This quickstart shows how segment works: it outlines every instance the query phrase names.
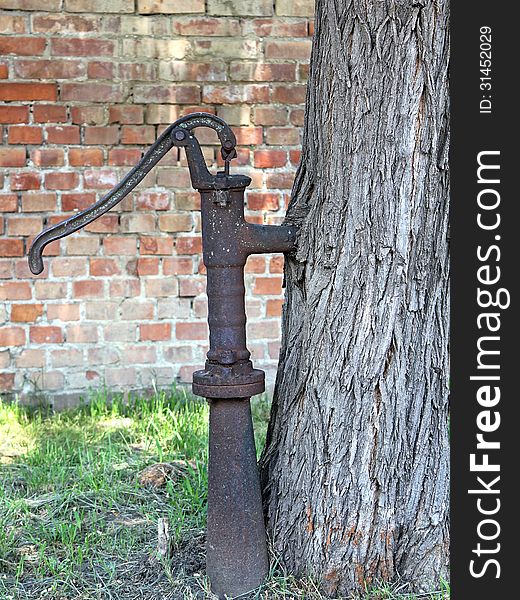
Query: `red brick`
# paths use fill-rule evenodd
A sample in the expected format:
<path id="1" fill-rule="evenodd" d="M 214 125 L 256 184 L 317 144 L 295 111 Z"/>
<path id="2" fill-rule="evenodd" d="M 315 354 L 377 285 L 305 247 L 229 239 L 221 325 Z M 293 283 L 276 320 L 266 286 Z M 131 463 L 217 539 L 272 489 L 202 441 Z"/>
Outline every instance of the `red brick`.
<path id="1" fill-rule="evenodd" d="M 10 178 L 11 190 L 16 191 L 21 191 L 35 189 L 39 189 L 41 184 L 41 177 L 40 173 L 34 172 L 16 172 L 12 173 Z"/>
<path id="2" fill-rule="evenodd" d="M 64 150 L 55 148 L 39 148 L 31 150 L 30 156 L 35 166 L 45 167 L 56 166 L 64 166 Z"/>
<path id="3" fill-rule="evenodd" d="M 57 101 L 57 84 L 53 83 L 0 83 L 0 100 L 5 101 L 32 101 L 36 100 Z"/>
<path id="4" fill-rule="evenodd" d="M 131 144 L 135 145 L 142 144 L 150 144 L 154 142 L 156 138 L 154 126 L 139 126 L 123 125 L 121 129 L 121 144 Z"/>
<path id="5" fill-rule="evenodd" d="M 47 317 L 49 321 L 55 320 L 68 321 L 76 321 L 80 319 L 80 305 L 67 303 L 68 304 L 47 304 Z"/>
<path id="6" fill-rule="evenodd" d="M 11 315 L 10 320 L 13 322 L 35 322 L 43 313 L 43 304 L 13 304 L 11 308 Z"/>
<path id="7" fill-rule="evenodd" d="M 200 90 L 199 86 L 185 86 L 145 85 L 136 85 L 134 88 L 134 102 L 139 103 L 163 103 L 186 104 L 198 103 L 200 100 Z"/>
<path id="8" fill-rule="evenodd" d="M 119 180 L 117 173 L 111 169 L 88 169 L 83 172 L 84 183 L 85 187 L 93 189 L 109 189 L 115 186 Z"/>
<path id="9" fill-rule="evenodd" d="M 88 64 L 87 75 L 89 79 L 101 79 L 114 80 L 114 75 L 115 67 L 114 63 L 106 61 L 93 61 Z"/>
<path id="10" fill-rule="evenodd" d="M 5 105 L 0 107 L 0 123 L 12 124 L 15 123 L 28 123 L 29 119 L 29 106 L 17 106 Z"/>
<path id="11" fill-rule="evenodd" d="M 97 325 L 85 324 L 79 325 L 68 325 L 66 331 L 67 341 L 71 343 L 91 343 L 98 342 Z"/>
<path id="12" fill-rule="evenodd" d="M 194 297 L 205 293 L 206 289 L 206 280 L 201 278 L 197 279 L 193 277 L 186 279 L 179 279 L 179 297 Z"/>
<path id="13" fill-rule="evenodd" d="M 285 22 L 279 19 L 267 18 L 261 19 L 254 19 L 251 23 L 254 33 L 260 37 L 305 37 L 307 34 L 307 21 L 303 20 L 294 22 Z"/>
<path id="14" fill-rule="evenodd" d="M 98 233 L 116 233 L 120 230 L 119 223 L 119 218 L 117 214 L 105 214 L 94 221 L 85 227 L 85 231 L 89 232 Z"/>
<path id="15" fill-rule="evenodd" d="M 6 282 L 0 282 L 0 300 L 27 300 L 31 299 L 31 289 L 29 283 L 25 282 L 8 281 Z"/>
<path id="16" fill-rule="evenodd" d="M 122 274 L 121 273 L 119 266 L 115 259 L 103 258 L 91 258 L 89 262 L 90 266 L 90 275 L 98 277 L 101 276 L 109 276 Z"/>
<path id="17" fill-rule="evenodd" d="M 59 125 L 57 126 L 50 126 L 46 127 L 47 142 L 50 144 L 80 144 L 80 131 L 78 126 L 72 125 Z"/>
<path id="18" fill-rule="evenodd" d="M 278 173 L 268 173 L 266 176 L 266 185 L 267 189 L 291 189 L 294 181 L 294 172 L 282 172 Z"/>
<path id="19" fill-rule="evenodd" d="M 52 262 L 52 273 L 54 277 L 65 277 L 86 276 L 86 269 L 87 263 L 85 259 L 73 258 L 55 258 Z M 85 238 L 90 240 L 92 238 Z M 78 239 L 82 238 L 75 238 Z"/>
<path id="20" fill-rule="evenodd" d="M 279 40 L 267 40 L 265 44 L 265 54 L 266 58 L 271 59 L 308 60 L 309 60 L 312 46 L 312 40 L 304 40 L 295 41 Z"/>
<path id="21" fill-rule="evenodd" d="M 170 200 L 168 192 L 141 192 L 136 198 L 136 208 L 139 210 L 167 210 L 169 207 Z"/>
<path id="22" fill-rule="evenodd" d="M 45 188 L 52 190 L 67 190 L 76 188 L 79 184 L 80 178 L 78 172 L 55 172 L 45 174 Z"/>
<path id="23" fill-rule="evenodd" d="M 109 40 L 88 38 L 71 38 L 61 37 L 61 38 L 51 38 L 51 54 L 57 56 L 78 56 L 82 57 L 93 56 L 112 56 L 114 53 L 114 42 Z"/>
<path id="24" fill-rule="evenodd" d="M 8 231 L 10 236 L 25 236 L 37 234 L 41 231 L 43 224 L 41 217 L 17 216 L 8 217 Z"/>
<path id="25" fill-rule="evenodd" d="M 266 317 L 279 317 L 282 312 L 282 307 L 284 302 L 283 299 L 268 299 L 266 305 Z"/>
<path id="26" fill-rule="evenodd" d="M 134 166 L 138 163 L 141 158 L 142 154 L 142 150 L 135 148 L 136 149 L 122 148 L 111 148 L 108 153 L 108 164 L 112 166 Z"/>
<path id="27" fill-rule="evenodd" d="M 119 133 L 119 128 L 116 126 L 108 126 L 104 127 L 85 127 L 84 132 L 84 143 L 89 144 L 112 145 L 118 143 Z"/>
<path id="28" fill-rule="evenodd" d="M 109 123 L 115 123 L 138 125 L 144 123 L 144 107 L 140 106 L 122 105 L 118 106 L 111 106 L 109 109 Z"/>
<path id="29" fill-rule="evenodd" d="M 159 230 L 167 232 L 179 232 L 183 231 L 186 232 L 191 230 L 193 226 L 192 219 L 190 215 L 180 214 L 161 214 L 159 217 Z"/>
<path id="30" fill-rule="evenodd" d="M 112 255 L 126 255 L 133 256 L 137 255 L 136 240 L 128 237 L 121 237 L 111 236 L 103 239 L 103 246 L 105 254 Z"/>
<path id="31" fill-rule="evenodd" d="M 145 290 L 147 297 L 153 298 L 160 297 L 174 297 L 178 295 L 178 284 L 176 280 L 172 278 L 161 278 L 157 279 L 154 278 L 145 280 Z"/>
<path id="32" fill-rule="evenodd" d="M 141 324 L 139 328 L 140 330 L 140 341 L 166 341 L 171 339 L 171 323 L 148 323 L 146 324 Z"/>
<path id="33" fill-rule="evenodd" d="M 152 214 L 138 214 L 123 215 L 121 218 L 121 230 L 125 232 L 139 233 L 152 232 L 156 231 L 155 216 Z"/>
<path id="34" fill-rule="evenodd" d="M 287 152 L 282 150 L 263 149 L 263 150 L 254 150 L 254 166 L 257 168 L 273 168 L 286 166 L 287 160 Z"/>
<path id="35" fill-rule="evenodd" d="M 10 37 L 6 36 L 4 37 L 0 37 L 0 55 L 7 55 L 12 54 L 16 55 L 33 56 L 42 55 L 44 52 L 46 44 L 45 38 L 16 36 Z"/>
<path id="36" fill-rule="evenodd" d="M 30 341 L 34 343 L 47 344 L 63 343 L 63 333 L 61 328 L 56 326 L 30 326 Z"/>
<path id="37" fill-rule="evenodd" d="M 67 118 L 66 106 L 52 105 L 34 105 L 33 110 L 33 118 L 35 122 L 42 123 L 57 123 L 66 122 Z"/>
<path id="38" fill-rule="evenodd" d="M 237 140 L 237 145 L 258 145 L 262 143 L 263 139 L 263 131 L 262 127 L 236 127 L 232 128 Z"/>
<path id="39" fill-rule="evenodd" d="M 24 328 L 18 327 L 0 327 L 0 346 L 7 347 L 17 346 L 21 346 L 25 345 L 26 341 L 26 337 Z"/>
<path id="40" fill-rule="evenodd" d="M 26 163 L 26 151 L 24 147 L 18 148 L 4 148 L 0 148 L 0 167 L 24 167 Z"/>
<path id="41" fill-rule="evenodd" d="M 137 272 L 139 276 L 158 275 L 159 269 L 159 258 L 139 258 L 137 262 Z"/>
<path id="42" fill-rule="evenodd" d="M 0 239 L 0 257 L 24 256 L 24 245 L 22 239 Z"/>
<path id="43" fill-rule="evenodd" d="M 277 274 L 283 273 L 284 269 L 284 259 L 283 255 L 276 255 L 271 258 L 269 264 L 269 269 L 270 273 Z"/>
<path id="44" fill-rule="evenodd" d="M 71 107 L 71 122 L 80 125 L 88 125 L 92 126 L 104 124 L 105 122 L 105 111 L 103 106 L 97 106 L 75 106 Z"/>
<path id="45" fill-rule="evenodd" d="M 245 268 L 246 273 L 253 273 L 257 274 L 265 272 L 265 258 L 262 256 L 253 255 L 248 257 L 247 262 Z"/>
<path id="46" fill-rule="evenodd" d="M 14 389 L 15 385 L 15 373 L 8 373 L 2 372 L 4 373 L 0 373 L 0 391 L 10 391 Z"/>
<path id="47" fill-rule="evenodd" d="M 232 62 L 230 66 L 230 79 L 238 81 L 258 81 L 262 82 L 281 81 L 295 81 L 296 77 L 296 65 L 293 63 L 263 63 L 253 62 L 249 63 L 243 62 Z"/>
<path id="48" fill-rule="evenodd" d="M 219 86 L 205 85 L 203 91 L 203 102 L 211 104 L 220 104 L 265 103 L 269 102 L 269 85 L 251 84 L 249 85 Z"/>
<path id="49" fill-rule="evenodd" d="M 198 237 L 178 237 L 176 240 L 176 246 L 177 254 L 182 255 L 200 254 L 202 251 L 202 240 L 200 236 Z"/>
<path id="50" fill-rule="evenodd" d="M 176 322 L 175 333 L 177 340 L 206 340 L 208 336 L 208 329 L 206 323 L 196 322 Z"/>
<path id="51" fill-rule="evenodd" d="M 18 198 L 16 194 L 2 194 L 0 197 L 0 213 L 16 212 L 18 207 Z"/>
<path id="52" fill-rule="evenodd" d="M 249 193 L 247 196 L 247 205 L 250 210 L 266 210 L 275 211 L 279 209 L 280 205 L 280 195 L 273 193 Z"/>
<path id="53" fill-rule="evenodd" d="M 173 250 L 173 241 L 171 237 L 144 236 L 139 238 L 140 254 L 143 255 L 171 255 Z"/>
<path id="54" fill-rule="evenodd" d="M 8 77 L 8 65 L 3 63 L 0 63 L 0 79 L 7 79 Z"/>
<path id="55" fill-rule="evenodd" d="M 77 210 L 83 210 L 95 203 L 96 199 L 96 193 L 63 193 L 62 196 L 62 211 L 69 212 Z"/>
<path id="56" fill-rule="evenodd" d="M 64 60 L 55 60 L 21 60 L 16 62 L 14 70 L 17 77 L 24 79 L 68 79 L 82 77 L 86 74 L 85 65 L 83 61 Z"/>
<path id="57" fill-rule="evenodd" d="M 84 83 L 67 83 L 61 84 L 61 100 L 66 101 L 95 102 L 122 102 L 125 98 L 124 90 L 121 84 L 99 83 L 86 82 Z"/>
<path id="58" fill-rule="evenodd" d="M 102 297 L 103 293 L 103 281 L 95 280 L 81 280 L 72 282 L 73 292 L 73 296 L 76 298 L 98 297 Z"/>
<path id="59" fill-rule="evenodd" d="M 282 277 L 257 277 L 254 282 L 253 289 L 253 293 L 259 295 L 280 295 L 282 291 Z"/>
<path id="60" fill-rule="evenodd" d="M 8 144 L 41 144 L 42 140 L 42 131 L 40 127 L 21 125 L 16 125 L 9 127 L 8 138 Z"/>
<path id="61" fill-rule="evenodd" d="M 32 19 L 32 30 L 36 32 L 47 33 L 65 33 L 88 32 L 99 30 L 100 26 L 100 22 L 98 18 L 87 16 L 85 17 L 68 14 L 60 14 L 52 15 L 48 14 L 42 15 L 35 15 Z"/>
<path id="62" fill-rule="evenodd" d="M 301 150 L 290 150 L 289 154 L 291 165 L 296 166 L 298 166 L 300 162 L 301 158 Z"/>
<path id="63" fill-rule="evenodd" d="M 304 104 L 305 102 L 307 90 L 307 86 L 302 84 L 296 84 L 291 86 L 282 86 L 284 85 L 273 86 L 271 93 L 271 101 L 276 103 L 289 104 Z"/>
<path id="64" fill-rule="evenodd" d="M 171 258 L 165 258 L 163 261 L 163 275 L 192 275 L 194 268 L 193 259 L 185 257 L 173 257 Z"/>
<path id="65" fill-rule="evenodd" d="M 291 127 L 271 127 L 266 130 L 266 143 L 270 145 L 278 145 L 282 146 L 293 145 L 300 145 L 300 132 L 298 129 Z"/>
<path id="66" fill-rule="evenodd" d="M 70 166 L 102 166 L 104 161 L 103 154 L 103 150 L 100 148 L 70 148 L 68 154 Z"/>

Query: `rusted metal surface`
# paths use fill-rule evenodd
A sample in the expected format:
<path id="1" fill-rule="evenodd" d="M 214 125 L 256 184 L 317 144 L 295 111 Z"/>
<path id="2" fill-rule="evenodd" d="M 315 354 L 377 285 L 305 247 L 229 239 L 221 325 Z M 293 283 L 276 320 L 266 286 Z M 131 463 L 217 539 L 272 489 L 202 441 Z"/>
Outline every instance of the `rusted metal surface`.
<path id="1" fill-rule="evenodd" d="M 246 344 L 246 327 L 244 269 L 248 255 L 256 253 L 289 252 L 295 248 L 297 231 L 295 227 L 248 224 L 244 217 L 244 192 L 252 180 L 245 175 L 230 174 L 229 163 L 236 155 L 236 139 L 231 129 L 221 118 L 205 113 L 195 113 L 180 119 L 170 126 L 117 186 L 91 207 L 65 221 L 47 229 L 36 237 L 29 252 L 29 267 L 36 275 L 43 270 L 42 252 L 48 243 L 77 231 L 114 207 L 140 182 L 155 164 L 173 147 L 185 147 L 192 184 L 201 194 L 203 257 L 207 272 L 208 317 L 210 345 L 205 368 L 193 374 L 193 392 L 208 399 L 210 404 L 210 440 L 208 478 L 208 502 L 207 567 L 212 589 L 220 598 L 238 596 L 259 586 L 268 572 L 267 548 L 250 408 L 250 397 L 265 390 L 264 372 L 253 367 Z M 225 162 L 224 171 L 213 174 L 208 171 L 199 143 L 192 132 L 196 127 L 209 127 L 217 131 L 221 144 L 221 154 Z"/>
<path id="2" fill-rule="evenodd" d="M 207 571 L 212 591 L 220 597 L 235 597 L 252 590 L 262 584 L 269 569 L 260 486 L 259 482 L 249 399 L 234 398 L 210 400 L 210 428 L 208 482 L 207 561 Z"/>

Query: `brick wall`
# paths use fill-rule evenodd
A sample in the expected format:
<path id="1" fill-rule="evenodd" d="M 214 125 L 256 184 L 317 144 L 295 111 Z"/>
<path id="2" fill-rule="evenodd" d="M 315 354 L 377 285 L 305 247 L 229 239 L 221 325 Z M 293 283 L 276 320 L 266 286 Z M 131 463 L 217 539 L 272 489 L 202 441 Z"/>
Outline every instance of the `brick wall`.
<path id="1" fill-rule="evenodd" d="M 92 204 L 122 178 L 163 128 L 182 115 L 199 110 L 216 113 L 233 125 L 240 147 L 232 168 L 252 177 L 246 208 L 249 221 L 278 225 L 283 218 L 300 152 L 300 139 L 312 29 L 313 0 L 0 0 L 0 212 L 0 392 L 17 393 L 27 399 L 40 390 L 63 400 L 104 383 L 114 389 L 136 389 L 190 380 L 192 371 L 203 365 L 207 344 L 206 306 L 197 193 L 191 189 L 185 158 L 172 152 L 118 208 L 76 234 L 49 246 L 43 274 L 35 278 L 29 274 L 25 255 L 36 232 Z M 272 375 L 278 356 L 281 302 L 282 256 L 251 256 L 246 267 L 248 339 L 255 363 Z M 199 129 L 208 166 L 216 168 L 217 138 Z"/>

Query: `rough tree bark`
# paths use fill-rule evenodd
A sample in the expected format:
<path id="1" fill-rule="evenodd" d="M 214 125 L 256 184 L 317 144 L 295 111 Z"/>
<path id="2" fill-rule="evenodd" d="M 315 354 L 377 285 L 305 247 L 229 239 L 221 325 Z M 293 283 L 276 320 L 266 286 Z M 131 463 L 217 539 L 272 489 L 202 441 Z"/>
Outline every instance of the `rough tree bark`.
<path id="1" fill-rule="evenodd" d="M 261 466 L 268 529 L 282 562 L 297 575 L 312 573 L 319 578 L 327 594 L 342 598 L 372 582 L 399 579 L 409 583 L 411 590 L 434 589 L 447 574 L 449 533 L 448 528 L 449 453 L 448 444 L 448 170 L 448 0 L 410 0 L 317 0 L 316 30 L 311 65 L 302 159 L 286 221 L 301 228 L 297 255 L 286 260 L 286 304 L 283 317 L 283 342 L 268 439 Z"/>

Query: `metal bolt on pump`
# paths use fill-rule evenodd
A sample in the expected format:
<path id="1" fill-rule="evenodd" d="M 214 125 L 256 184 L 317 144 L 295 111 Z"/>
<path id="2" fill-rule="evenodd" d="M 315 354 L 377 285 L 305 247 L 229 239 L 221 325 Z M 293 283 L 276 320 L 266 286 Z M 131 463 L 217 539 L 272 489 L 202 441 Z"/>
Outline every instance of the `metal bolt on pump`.
<path id="1" fill-rule="evenodd" d="M 265 390 L 265 376 L 263 371 L 253 368 L 246 345 L 246 329 L 244 267 L 249 254 L 272 252 L 287 252 L 295 249 L 296 227 L 257 225 L 246 222 L 244 216 L 244 193 L 251 180 L 248 176 L 229 173 L 229 163 L 236 155 L 236 139 L 230 127 L 220 118 L 207 113 L 193 113 L 178 120 L 167 128 L 145 154 L 139 163 L 110 192 L 89 208 L 60 223 L 45 230 L 36 237 L 29 252 L 29 267 L 36 275 L 43 271 L 42 252 L 47 244 L 77 231 L 104 214 L 123 200 L 170 149 L 185 147 L 192 184 L 201 195 L 203 257 L 207 272 L 208 317 L 210 345 L 205 368 L 193 374 L 193 393 L 207 398 L 210 406 L 208 483 L 207 571 L 212 591 L 221 598 L 241 595 L 259 586 L 269 572 L 265 529 L 249 399 Z M 213 174 L 208 171 L 198 142 L 192 133 L 196 127 L 210 127 L 218 133 L 225 166 L 224 171 Z"/>

